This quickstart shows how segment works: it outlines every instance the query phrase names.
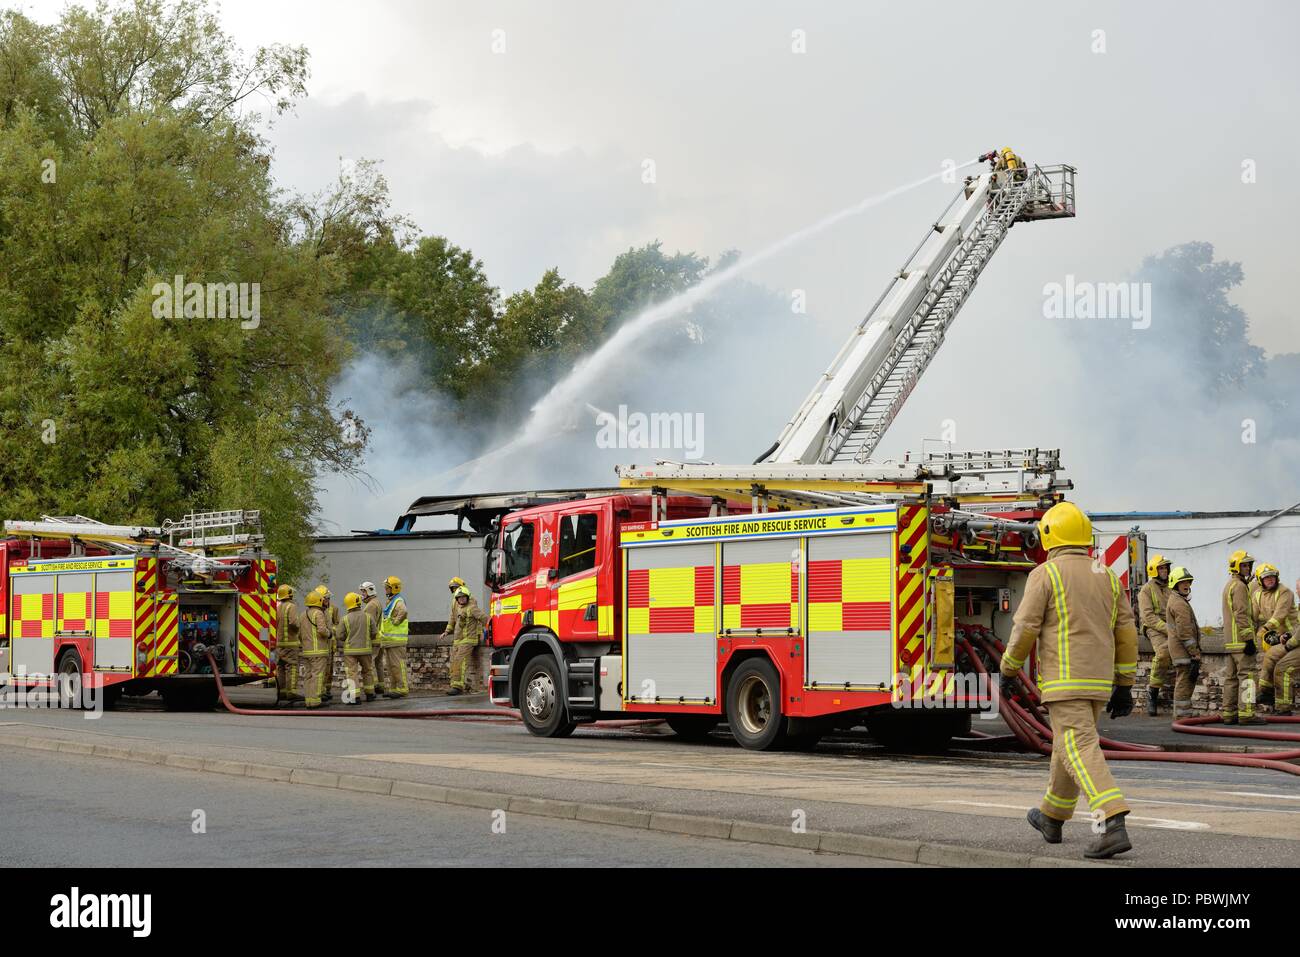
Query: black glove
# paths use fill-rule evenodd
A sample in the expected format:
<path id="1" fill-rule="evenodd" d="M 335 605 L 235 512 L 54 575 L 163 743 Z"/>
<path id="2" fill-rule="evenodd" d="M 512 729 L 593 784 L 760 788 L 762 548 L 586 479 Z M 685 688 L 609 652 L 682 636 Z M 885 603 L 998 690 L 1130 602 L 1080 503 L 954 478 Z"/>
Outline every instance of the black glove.
<path id="1" fill-rule="evenodd" d="M 1201 667 L 1201 659 L 1198 657 L 1194 657 L 1189 668 L 1189 676 L 1191 684 L 1194 688 L 1198 680 Z"/>
<path id="2" fill-rule="evenodd" d="M 999 688 L 1001 697 L 1008 699 L 1014 696 L 1017 690 L 1017 685 L 1016 678 L 1010 676 L 1002 675 L 1000 678 L 1000 684 Z"/>
<path id="3" fill-rule="evenodd" d="M 1247 656 L 1254 657 L 1257 653 L 1257 647 L 1253 637 L 1247 639 L 1245 643 L 1244 652 Z"/>
<path id="4" fill-rule="evenodd" d="M 1130 714 L 1133 709 L 1133 702 L 1131 686 L 1115 686 L 1106 708 L 1107 713 L 1113 718 L 1122 718 Z"/>

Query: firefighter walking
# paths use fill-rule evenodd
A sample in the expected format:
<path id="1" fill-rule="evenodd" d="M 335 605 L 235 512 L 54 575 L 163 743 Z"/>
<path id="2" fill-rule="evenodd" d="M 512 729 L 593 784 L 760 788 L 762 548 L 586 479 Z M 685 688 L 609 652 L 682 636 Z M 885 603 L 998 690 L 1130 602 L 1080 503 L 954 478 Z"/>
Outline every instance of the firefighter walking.
<path id="1" fill-rule="evenodd" d="M 346 611 L 342 624 L 343 645 L 342 650 L 348 693 L 345 697 L 345 704 L 359 705 L 363 694 L 365 701 L 373 701 L 375 697 L 375 677 L 373 665 L 373 642 L 377 635 L 376 627 L 371 617 L 362 609 L 360 595 L 354 592 L 348 592 L 344 600 Z"/>
<path id="2" fill-rule="evenodd" d="M 1249 586 L 1255 559 L 1243 550 L 1238 550 L 1229 557 L 1229 577 L 1222 594 L 1224 648 L 1227 660 L 1223 680 L 1223 700 L 1221 717 L 1224 725 L 1245 724 L 1264 724 L 1264 720 L 1255 716 L 1257 647 L 1255 640 L 1256 626 Z"/>
<path id="3" fill-rule="evenodd" d="M 1166 603 L 1171 564 L 1162 554 L 1155 554 L 1147 565 L 1148 580 L 1140 591 L 1138 599 L 1139 623 L 1153 650 L 1153 661 L 1148 686 L 1147 715 L 1153 717 L 1158 714 L 1159 700 L 1167 681 L 1171 666 L 1171 657 L 1167 647 Z"/>
<path id="4" fill-rule="evenodd" d="M 1178 566 L 1169 577 L 1166 617 L 1167 629 L 1167 652 L 1176 671 L 1176 677 L 1173 696 L 1173 716 L 1175 720 L 1193 716 L 1192 699 L 1200 669 L 1201 654 L 1199 646 L 1200 630 L 1190 599 L 1193 577 L 1185 567 Z"/>
<path id="5" fill-rule="evenodd" d="M 407 607 L 401 593 L 402 583 L 400 579 L 390 575 L 385 581 L 384 586 L 387 602 L 382 612 L 380 624 L 380 637 L 387 698 L 405 698 L 409 694 L 406 663 L 406 657 L 409 628 Z"/>
<path id="6" fill-rule="evenodd" d="M 300 623 L 292 586 L 283 583 L 277 588 L 276 645 L 276 672 L 277 706 L 282 703 L 290 704 L 304 700 L 299 691 L 299 675 L 301 642 L 299 637 Z"/>
<path id="7" fill-rule="evenodd" d="M 1130 810 L 1102 755 L 1096 724 L 1103 709 L 1118 719 L 1131 713 L 1137 654 L 1137 635 L 1132 609 L 1114 572 L 1095 563 L 1088 551 L 1093 541 L 1091 522 L 1076 505 L 1062 501 L 1051 508 L 1038 523 L 1042 543 L 1048 554 L 1046 562 L 1031 570 L 1000 667 L 1004 686 L 1017 676 L 1035 645 L 1038 649 L 1040 697 L 1048 711 L 1053 738 L 1049 784 L 1040 806 L 1028 812 L 1028 821 L 1050 843 L 1061 843 L 1063 823 L 1072 817 L 1081 791 L 1097 821 L 1104 820 L 1104 832 L 1085 849 L 1086 858 L 1108 858 L 1132 849 L 1124 819 Z"/>
<path id="8" fill-rule="evenodd" d="M 1253 593 L 1253 614 L 1258 625 L 1256 636 L 1263 651 L 1260 667 L 1259 693 L 1256 704 L 1276 705 L 1277 713 L 1289 713 L 1291 709 L 1291 698 L 1277 691 L 1274 684 L 1277 664 L 1287 653 L 1287 642 L 1293 637 L 1300 634 L 1300 617 L 1297 613 L 1294 594 L 1281 581 L 1279 568 L 1265 562 L 1258 568 L 1257 577 L 1260 587 Z"/>
<path id="9" fill-rule="evenodd" d="M 301 655 L 304 667 L 304 693 L 307 709 L 321 708 L 322 703 L 325 668 L 329 658 L 329 640 L 332 634 L 327 616 L 323 608 L 322 597 L 317 589 L 307 594 L 305 601 L 307 607 L 304 626 L 300 631 L 302 646 Z"/>
<path id="10" fill-rule="evenodd" d="M 382 614 L 382 606 L 378 600 L 376 587 L 373 582 L 366 581 L 360 584 L 360 591 L 363 601 L 363 610 L 372 623 L 373 646 L 372 665 L 375 675 L 375 695 L 382 695 L 386 692 L 382 668 L 382 649 L 378 640 L 379 630 Z"/>
<path id="11" fill-rule="evenodd" d="M 455 592 L 454 602 L 456 606 L 454 635 L 450 660 L 450 685 L 449 695 L 459 695 L 471 690 L 468 675 L 475 647 L 481 642 L 487 617 L 472 596 L 468 588 L 462 584 Z"/>

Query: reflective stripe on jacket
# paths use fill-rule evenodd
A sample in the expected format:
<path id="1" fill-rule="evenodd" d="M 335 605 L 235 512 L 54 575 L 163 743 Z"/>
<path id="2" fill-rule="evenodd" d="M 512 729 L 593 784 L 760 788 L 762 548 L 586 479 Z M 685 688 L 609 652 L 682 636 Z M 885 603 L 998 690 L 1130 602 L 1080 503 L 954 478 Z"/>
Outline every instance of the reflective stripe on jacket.
<path id="1" fill-rule="evenodd" d="M 294 602 L 290 599 L 277 601 L 277 648 L 290 649 L 296 649 L 300 647 L 300 641 L 299 637 L 300 625 L 298 612 Z"/>
<path id="2" fill-rule="evenodd" d="M 1300 617 L 1297 613 L 1294 596 L 1290 589 L 1280 583 L 1271 591 L 1260 589 L 1255 592 L 1253 598 L 1253 619 L 1258 623 L 1256 636 L 1262 640 L 1269 632 L 1300 634 Z"/>
<path id="3" fill-rule="evenodd" d="M 1169 642 L 1167 650 L 1173 663 L 1188 662 L 1191 658 L 1200 656 L 1199 649 L 1194 655 L 1186 645 L 1194 642 L 1199 648 L 1200 632 L 1194 611 L 1188 601 L 1174 589 L 1168 590 L 1167 619 Z"/>
<path id="4" fill-rule="evenodd" d="M 1224 648 L 1227 653 L 1239 653 L 1244 651 L 1246 641 L 1254 637 L 1255 628 L 1248 585 L 1237 575 L 1230 575 L 1222 593 L 1223 628 Z"/>
<path id="5" fill-rule="evenodd" d="M 383 646 L 406 645 L 408 640 L 409 624 L 405 602 L 400 594 L 392 597 L 383 611 L 380 626 L 380 642 Z"/>
<path id="6" fill-rule="evenodd" d="M 372 655 L 371 636 L 372 625 L 369 616 L 359 607 L 348 611 L 342 622 L 343 653 L 347 655 Z"/>
<path id="7" fill-rule="evenodd" d="M 309 607 L 306 612 L 305 619 L 305 627 L 301 629 L 302 649 L 302 657 L 315 657 L 329 655 L 328 643 L 331 633 L 328 619 L 320 607 Z"/>
<path id="8" fill-rule="evenodd" d="M 1155 579 L 1150 579 L 1139 592 L 1138 611 L 1141 624 L 1147 633 L 1156 632 L 1162 637 L 1166 632 L 1165 607 L 1167 599 L 1167 588 Z"/>
<path id="9" fill-rule="evenodd" d="M 1073 699 L 1107 700 L 1115 685 L 1132 686 L 1136 675 L 1137 633 L 1132 609 L 1115 574 L 1095 561 L 1082 546 L 1052 549 L 1046 562 L 1029 572 L 1024 595 L 1014 617 L 1012 633 L 999 670 L 1010 677 L 1022 668 L 1032 649 L 1038 645 L 1039 687 L 1044 702 Z"/>

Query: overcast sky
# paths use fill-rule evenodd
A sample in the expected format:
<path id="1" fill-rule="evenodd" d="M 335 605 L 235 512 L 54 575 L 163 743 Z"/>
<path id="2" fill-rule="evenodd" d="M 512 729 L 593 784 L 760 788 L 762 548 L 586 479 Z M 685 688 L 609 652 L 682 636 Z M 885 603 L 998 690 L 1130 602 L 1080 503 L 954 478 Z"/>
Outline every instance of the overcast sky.
<path id="1" fill-rule="evenodd" d="M 1144 257 L 1192 239 L 1212 242 L 1219 257 L 1242 261 L 1247 280 L 1234 298 L 1252 317 L 1252 339 L 1271 353 L 1297 351 L 1292 301 L 1283 291 L 1295 272 L 1300 79 L 1293 48 L 1300 16 L 1292 3 L 1156 3 L 1028 4 L 800 2 L 495 2 L 226 0 L 221 11 L 227 27 L 246 49 L 273 42 L 304 43 L 311 53 L 310 97 L 272 129 L 278 179 L 287 187 L 314 191 L 333 178 L 340 157 L 382 159 L 394 200 L 421 228 L 474 250 L 504 294 L 532 285 L 552 265 L 570 280 L 590 285 L 622 250 L 652 240 L 712 257 L 730 247 L 751 252 L 832 211 L 995 147 L 1010 145 L 1032 162 L 1078 167 L 1078 219 L 1018 225 L 985 274 L 929 375 L 881 448 L 891 453 L 919 445 L 959 408 L 959 446 L 1061 445 L 1076 481 L 1093 480 L 1097 507 L 1213 507 L 1191 487 L 1176 501 L 1156 501 L 1090 469 L 1069 450 L 1123 440 L 1124 423 L 1077 441 L 1095 422 L 1071 420 L 1085 404 L 1024 408 L 1020 389 L 1126 389 L 1099 369 L 1072 366 L 1067 333 L 1042 346 L 1043 286 L 1066 277 L 1108 282 L 1126 279 Z M 777 389 L 781 402 L 812 387 L 803 366 L 823 366 L 949 198 L 954 187 L 936 183 L 876 209 L 765 265 L 752 279 L 782 293 L 806 290 L 809 316 L 782 349 L 801 350 L 799 381 Z M 752 389 L 762 412 L 750 423 L 713 423 L 709 457 L 724 460 L 769 444 L 791 410 L 766 406 L 762 387 L 740 375 L 715 382 L 715 388 Z M 367 502 L 331 487 L 326 516 L 343 527 L 390 523 L 398 493 Z M 62 3 L 22 5 L 48 21 Z M 1256 162 L 1257 183 L 1241 182 L 1245 160 Z M 656 183 L 641 181 L 646 159 L 655 163 Z M 780 355 L 762 372 L 781 378 Z M 1000 389 L 1015 369 L 1016 396 Z M 799 30 L 807 52 L 793 51 Z"/>

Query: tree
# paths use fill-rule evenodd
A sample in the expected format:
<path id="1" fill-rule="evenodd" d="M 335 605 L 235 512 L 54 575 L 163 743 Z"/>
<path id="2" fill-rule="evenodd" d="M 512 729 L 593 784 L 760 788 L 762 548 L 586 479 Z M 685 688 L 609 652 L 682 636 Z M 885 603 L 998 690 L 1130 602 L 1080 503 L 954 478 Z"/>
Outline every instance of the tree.
<path id="1" fill-rule="evenodd" d="M 657 240 L 639 248 L 631 248 L 617 257 L 608 273 L 596 282 L 591 295 L 599 330 L 607 333 L 649 306 L 667 299 L 696 284 L 708 271 L 708 260 L 691 253 L 679 253 L 669 256 L 663 253 L 661 242 Z"/>
<path id="2" fill-rule="evenodd" d="M 271 549 L 281 556 L 285 581 L 307 568 L 320 471 L 355 471 L 367 437 L 366 425 L 332 403 L 330 388 L 349 352 L 336 304 L 360 282 L 374 247 L 396 242 L 382 178 L 369 174 L 317 197 L 281 199 L 270 174 L 271 156 L 246 105 L 257 94 L 279 111 L 303 91 L 307 54 L 300 48 L 266 48 L 245 59 L 201 2 L 140 0 L 116 6 L 69 7 L 54 27 L 38 26 L 17 13 L 0 18 L 0 510 L 9 515 L 86 513 L 117 522 L 155 523 L 197 508 L 257 508 L 262 510 Z M 217 311 L 213 288 L 249 292 L 240 304 L 258 303 L 255 316 Z M 176 276 L 201 294 L 173 302 Z"/>

